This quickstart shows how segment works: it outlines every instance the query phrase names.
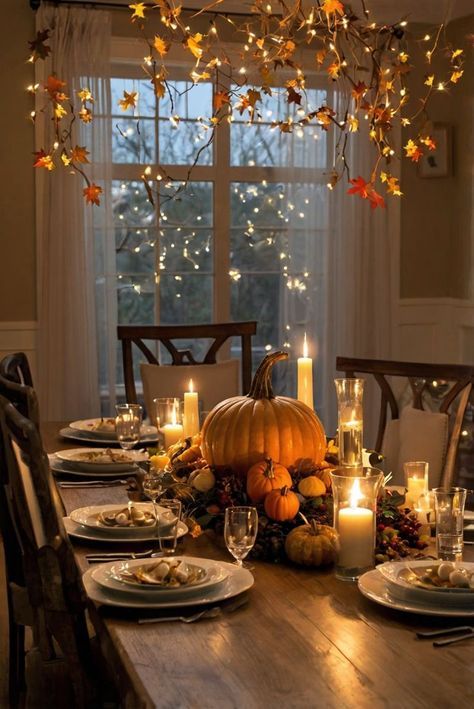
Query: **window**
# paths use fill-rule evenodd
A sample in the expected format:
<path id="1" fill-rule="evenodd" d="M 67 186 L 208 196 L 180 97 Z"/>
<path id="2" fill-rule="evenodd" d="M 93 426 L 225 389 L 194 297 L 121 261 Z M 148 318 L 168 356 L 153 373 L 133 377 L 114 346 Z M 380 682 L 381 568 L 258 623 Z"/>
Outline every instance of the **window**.
<path id="1" fill-rule="evenodd" d="M 324 312 L 318 295 L 322 290 L 325 270 L 325 245 L 328 233 L 327 172 L 333 149 L 329 137 L 317 124 L 285 135 L 271 124 L 286 115 L 286 91 L 277 88 L 272 96 L 264 96 L 260 117 L 249 123 L 247 112 L 234 111 L 231 122 L 223 122 L 209 145 L 210 132 L 202 119 L 212 114 L 212 84 L 191 85 L 179 64 L 168 75 L 169 91 L 161 101 L 156 101 L 150 81 L 143 79 L 139 65 L 121 62 L 116 65 L 110 83 L 111 111 L 102 115 L 111 132 L 111 172 L 105 183 L 110 206 L 106 220 L 97 209 L 95 219 L 99 333 L 101 338 L 101 387 L 106 391 L 123 378 L 121 356 L 116 343 L 116 324 L 168 324 L 257 319 L 259 327 L 254 342 L 255 365 L 267 349 L 300 347 L 305 330 L 313 340 L 324 331 Z M 186 187 L 175 200 L 164 199 L 152 206 L 137 175 L 150 165 L 153 176 L 160 174 L 160 164 L 173 179 L 168 190 L 187 180 L 190 167 L 198 150 L 199 158 Z M 125 90 L 139 92 L 138 109 L 124 113 L 117 105 Z M 310 104 L 316 109 L 326 102 L 327 89 L 314 87 L 307 89 Z M 283 372 L 289 395 L 295 393 L 290 370 Z M 293 104 L 294 121 L 298 121 L 298 106 Z M 161 192 L 166 193 L 167 186 L 161 181 Z"/>

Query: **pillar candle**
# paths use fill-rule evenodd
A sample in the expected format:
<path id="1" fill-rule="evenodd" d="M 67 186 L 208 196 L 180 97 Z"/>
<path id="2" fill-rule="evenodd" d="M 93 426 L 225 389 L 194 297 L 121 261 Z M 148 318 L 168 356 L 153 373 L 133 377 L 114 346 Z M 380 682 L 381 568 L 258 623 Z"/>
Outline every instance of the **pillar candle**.
<path id="1" fill-rule="evenodd" d="M 313 395 L 312 359 L 308 355 L 306 332 L 304 336 L 303 356 L 297 359 L 297 365 L 298 378 L 297 383 L 297 398 L 312 409 L 314 408 Z"/>
<path id="2" fill-rule="evenodd" d="M 171 446 L 178 442 L 183 436 L 183 425 L 176 423 L 170 423 L 164 425 L 160 430 L 164 437 L 164 446 L 166 450 Z"/>
<path id="3" fill-rule="evenodd" d="M 426 494 L 427 490 L 425 477 L 413 477 L 407 477 L 407 491 L 405 501 L 406 506 L 412 508 L 418 506 L 418 501 L 421 496 Z"/>
<path id="4" fill-rule="evenodd" d="M 198 393 L 193 390 L 193 382 L 190 378 L 189 385 L 189 391 L 184 393 L 184 416 L 183 420 L 184 428 L 184 437 L 189 437 L 199 433 L 199 408 Z"/>
<path id="5" fill-rule="evenodd" d="M 358 506 L 358 502 L 365 499 L 361 493 L 359 481 L 356 479 L 353 484 L 349 500 L 349 506 L 340 510 L 338 517 L 338 528 L 340 547 L 338 558 L 338 566 L 349 568 L 364 568 L 373 566 L 375 542 L 374 517 L 373 511 L 365 507 Z"/>

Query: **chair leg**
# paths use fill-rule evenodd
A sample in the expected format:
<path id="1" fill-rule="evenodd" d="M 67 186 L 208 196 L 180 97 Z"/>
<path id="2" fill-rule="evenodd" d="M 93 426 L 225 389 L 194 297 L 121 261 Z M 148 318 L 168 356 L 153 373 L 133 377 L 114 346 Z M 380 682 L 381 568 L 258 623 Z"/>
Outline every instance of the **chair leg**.
<path id="1" fill-rule="evenodd" d="M 25 627 L 12 621 L 9 630 L 9 700 L 11 708 L 19 706 L 22 692 L 25 690 Z"/>

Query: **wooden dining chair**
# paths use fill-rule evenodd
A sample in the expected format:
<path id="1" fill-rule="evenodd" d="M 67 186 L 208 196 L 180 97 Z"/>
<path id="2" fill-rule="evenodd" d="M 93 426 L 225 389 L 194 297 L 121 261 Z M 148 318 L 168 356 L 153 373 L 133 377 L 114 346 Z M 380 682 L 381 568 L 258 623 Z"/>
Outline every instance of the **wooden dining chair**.
<path id="1" fill-rule="evenodd" d="M 382 452 L 388 429 L 392 422 L 398 421 L 403 414 L 403 410 L 395 383 L 403 377 L 408 383 L 412 409 L 419 411 L 426 411 L 428 398 L 436 400 L 438 414 L 445 414 L 449 425 L 446 450 L 442 464 L 442 471 L 438 484 L 451 485 L 455 480 L 456 457 L 461 435 L 462 424 L 474 381 L 474 366 L 464 365 L 430 364 L 381 360 L 358 359 L 338 356 L 336 360 L 336 369 L 344 373 L 346 377 L 352 377 L 369 374 L 374 378 L 380 389 L 381 397 L 377 435 L 375 449 Z"/>
<path id="2" fill-rule="evenodd" d="M 156 365 L 160 364 L 157 356 L 150 350 L 145 341 L 154 341 L 163 345 L 171 357 L 171 365 L 196 365 L 200 364 L 211 365 L 217 363 L 216 355 L 229 338 L 240 337 L 242 351 L 241 360 L 241 385 L 243 393 L 247 393 L 250 388 L 252 372 L 252 361 L 251 338 L 256 333 L 257 323 L 251 320 L 250 322 L 234 322 L 214 324 L 170 326 L 166 325 L 154 326 L 130 325 L 118 326 L 117 330 L 118 338 L 122 343 L 123 366 L 126 398 L 129 403 L 137 403 L 137 397 L 134 373 L 133 344 L 141 351 L 148 363 Z M 197 362 L 189 346 L 181 350 L 174 342 L 178 340 L 208 340 L 212 340 L 201 360 Z"/>
<path id="3" fill-rule="evenodd" d="M 27 419 L 6 399 L 0 396 L 0 419 L 2 454 L 8 470 L 8 501 L 21 554 L 23 574 L 31 610 L 35 644 L 39 649 L 41 660 L 39 677 L 46 677 L 48 669 L 57 669 L 59 659 L 56 650 L 58 646 L 68 676 L 71 693 L 68 706 L 86 708 L 99 706 L 97 687 L 94 677 L 100 677 L 100 672 L 94 662 L 85 616 L 86 600 L 80 575 L 69 539 L 64 527 L 58 493 L 50 471 L 47 456 L 43 450 L 39 432 L 34 423 Z"/>
<path id="4" fill-rule="evenodd" d="M 35 391 L 31 385 L 23 384 L 6 377 L 0 373 L 0 395 L 11 402 L 21 414 L 32 421 L 38 428 L 40 419 L 39 412 L 39 406 L 37 396 Z"/>
<path id="5" fill-rule="evenodd" d="M 22 384 L 33 387 L 32 377 L 28 359 L 25 353 L 21 352 L 6 355 L 0 362 L 0 376 L 18 384 Z"/>

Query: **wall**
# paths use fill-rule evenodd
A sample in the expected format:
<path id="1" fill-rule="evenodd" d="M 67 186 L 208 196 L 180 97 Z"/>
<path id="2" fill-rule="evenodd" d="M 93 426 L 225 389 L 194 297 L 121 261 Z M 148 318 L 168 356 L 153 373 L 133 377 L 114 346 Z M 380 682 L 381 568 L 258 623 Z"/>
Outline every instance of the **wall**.
<path id="1" fill-rule="evenodd" d="M 400 246 L 400 298 L 395 308 L 394 356 L 408 360 L 474 363 L 474 321 L 473 256 L 474 233 L 473 208 L 474 177 L 473 173 L 474 137 L 474 74 L 468 49 L 464 75 L 458 85 L 451 85 L 447 92 L 435 92 L 429 111 L 430 121 L 448 124 L 452 135 L 452 167 L 449 177 L 421 178 L 416 165 L 407 159 L 402 160 L 402 183 L 405 194 L 402 200 Z M 474 15 L 453 22 L 448 26 L 447 40 L 454 48 L 467 46 L 467 35 L 474 32 Z M 413 94 L 427 89 L 424 83 L 427 69 L 414 73 L 409 79 L 409 87 Z M 419 65 L 421 50 L 412 44 L 409 51 L 415 63 Z M 410 127 L 404 130 L 403 144 L 417 132 Z M 434 64 L 430 72 L 440 79 L 438 65 Z M 420 26 L 416 35 L 425 34 Z M 429 44 L 422 43 L 422 48 L 425 52 Z"/>
<path id="2" fill-rule="evenodd" d="M 0 46 L 0 84 L 2 88 L 2 109 L 0 113 L 1 156 L 0 167 L 1 182 L 0 201 L 1 224 L 0 231 L 1 248 L 0 271 L 0 355 L 19 349 L 27 351 L 33 360 L 33 370 L 36 327 L 36 278 L 34 177 L 32 166 L 34 144 L 33 125 L 27 120 L 33 101 L 24 89 L 33 82 L 34 67 L 26 62 L 28 55 L 28 41 L 34 37 L 34 15 L 29 6 L 28 0 L 0 0 L 0 11 L 4 29 Z"/>

